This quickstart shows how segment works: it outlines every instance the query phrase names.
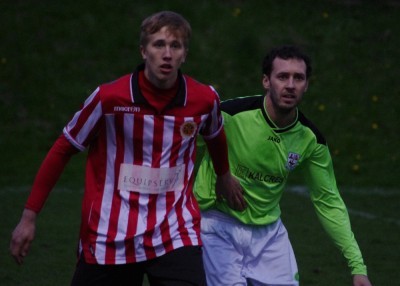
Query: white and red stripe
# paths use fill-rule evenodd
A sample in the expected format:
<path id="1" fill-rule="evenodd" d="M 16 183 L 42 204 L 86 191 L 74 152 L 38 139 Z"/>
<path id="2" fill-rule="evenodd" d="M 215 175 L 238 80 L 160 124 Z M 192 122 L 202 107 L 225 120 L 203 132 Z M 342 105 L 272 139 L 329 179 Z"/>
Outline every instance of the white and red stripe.
<path id="1" fill-rule="evenodd" d="M 181 246 L 200 244 L 199 231 L 200 213 L 192 192 L 193 173 L 196 151 L 196 137 L 199 133 L 208 138 L 216 136 L 222 128 L 222 119 L 219 108 L 219 99 L 217 93 L 210 87 L 199 83 L 186 76 L 182 76 L 183 92 L 177 95 L 183 97 L 180 103 L 166 110 L 164 114 L 159 114 L 144 102 L 133 83 L 135 79 L 133 74 L 97 88 L 85 102 L 83 108 L 78 112 L 64 129 L 64 134 L 71 143 L 80 150 L 89 148 L 84 201 L 83 203 L 80 247 L 88 263 L 111 264 L 121 264 L 142 261 L 157 257 Z M 163 168 L 181 166 L 185 166 L 184 188 L 180 191 L 151 194 L 118 190 L 118 181 L 121 163 L 154 168 Z M 181 127 L 186 122 L 194 122 L 197 129 L 192 136 L 182 136 Z"/>

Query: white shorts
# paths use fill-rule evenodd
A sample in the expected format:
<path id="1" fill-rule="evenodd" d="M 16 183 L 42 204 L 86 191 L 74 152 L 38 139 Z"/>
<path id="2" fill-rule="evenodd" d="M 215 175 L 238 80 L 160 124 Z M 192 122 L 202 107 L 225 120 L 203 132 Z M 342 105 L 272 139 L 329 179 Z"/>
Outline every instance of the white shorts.
<path id="1" fill-rule="evenodd" d="M 201 236 L 203 243 L 203 257 L 207 279 L 207 286 L 218 286 L 225 285 L 229 286 L 250 285 L 257 286 L 266 285 L 271 286 L 282 285 L 299 286 L 298 270 L 296 260 L 288 236 L 286 229 L 280 219 L 275 223 L 265 226 L 252 226 L 246 225 L 231 217 L 221 212 L 215 210 L 211 210 L 202 213 L 201 228 Z"/>

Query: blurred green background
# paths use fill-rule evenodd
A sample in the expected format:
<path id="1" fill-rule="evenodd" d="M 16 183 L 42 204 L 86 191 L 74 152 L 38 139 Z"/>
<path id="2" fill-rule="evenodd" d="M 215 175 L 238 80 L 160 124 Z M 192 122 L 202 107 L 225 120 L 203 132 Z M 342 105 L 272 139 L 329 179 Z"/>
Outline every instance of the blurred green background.
<path id="1" fill-rule="evenodd" d="M 379 217 L 388 217 L 391 222 L 366 220 L 359 216 L 354 218 L 360 243 L 366 254 L 376 285 L 395 285 L 390 282 L 391 265 L 400 262 L 395 256 L 399 249 L 392 249 L 399 234 L 399 217 L 398 210 L 400 163 L 399 132 L 400 60 L 400 1 L 344 0 L 299 1 L 281 0 L 227 1 L 183 1 L 178 0 L 160 1 L 48 1 L 0 1 L 0 146 L 2 153 L 0 170 L 0 285 L 45 285 L 43 281 L 38 282 L 35 277 L 51 277 L 47 285 L 67 285 L 71 274 L 74 247 L 76 242 L 85 155 L 75 156 L 66 169 L 39 220 L 37 238 L 26 266 L 18 268 L 11 263 L 7 253 L 10 233 L 17 222 L 37 170 L 43 158 L 70 118 L 97 85 L 131 72 L 140 61 L 138 38 L 140 22 L 148 15 L 159 10 L 173 10 L 183 14 L 191 23 L 193 31 L 188 59 L 182 70 L 203 82 L 214 85 L 223 99 L 262 93 L 261 78 L 261 60 L 268 49 L 279 44 L 297 44 L 304 48 L 312 58 L 314 70 L 309 89 L 300 108 L 320 129 L 328 141 L 332 153 L 338 183 L 345 190 L 343 196 L 351 205 L 368 213 L 372 211 Z M 343 281 L 350 285 L 346 266 L 333 263 L 328 259 L 334 257 L 343 264 L 341 256 L 329 245 L 316 249 L 315 245 L 327 240 L 311 214 L 307 216 L 312 207 L 304 208 L 303 197 L 289 193 L 282 204 L 288 209 L 286 219 L 289 230 L 293 228 L 293 244 L 298 255 L 300 270 L 304 270 L 304 285 L 344 285 Z M 307 256 L 314 249 L 333 251 L 314 267 Z M 295 174 L 290 182 L 294 185 L 302 184 L 301 176 Z M 374 265 L 377 254 L 386 263 Z M 331 271 L 321 270 L 329 261 L 332 265 Z M 312 235 L 303 233 L 314 229 L 314 223 L 318 234 Z M 338 273 L 327 273 L 340 271 L 343 278 L 336 280 Z M 376 252 L 376 246 L 388 248 Z M 379 265 L 385 265 L 386 269 L 376 270 Z M 28 282 L 25 277 L 31 277 L 33 282 Z M 384 242 L 382 236 L 392 240 Z M 354 189 L 367 191 L 348 192 Z M 372 226 L 378 229 L 372 233 Z"/>
<path id="2" fill-rule="evenodd" d="M 138 45 L 139 25 L 146 15 L 159 10 L 168 9 L 180 12 L 192 23 L 193 33 L 188 60 L 182 70 L 202 81 L 215 85 L 223 99 L 261 93 L 261 80 L 260 63 L 266 51 L 273 46 L 285 43 L 300 44 L 313 58 L 314 73 L 309 90 L 302 105 L 302 110 L 317 124 L 328 140 L 333 156 L 339 183 L 357 186 L 397 187 L 400 168 L 399 128 L 400 82 L 397 78 L 400 73 L 400 46 L 399 1 L 197 1 L 192 3 L 185 1 L 85 1 L 74 2 L 44 1 L 1 1 L 0 92 L 1 135 L 0 144 L 3 155 L 0 183 L 4 185 L 29 184 L 41 159 L 63 127 L 84 100 L 98 85 L 130 72 L 140 61 Z"/>

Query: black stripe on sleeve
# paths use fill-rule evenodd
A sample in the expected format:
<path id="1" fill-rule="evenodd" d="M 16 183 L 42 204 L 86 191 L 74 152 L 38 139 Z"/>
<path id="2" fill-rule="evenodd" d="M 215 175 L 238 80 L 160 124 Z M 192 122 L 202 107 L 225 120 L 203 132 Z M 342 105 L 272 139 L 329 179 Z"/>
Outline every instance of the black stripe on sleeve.
<path id="1" fill-rule="evenodd" d="M 258 109 L 262 109 L 264 96 L 262 95 L 256 95 L 254 96 L 242 97 L 226 100 L 221 103 L 221 110 L 228 114 L 232 116 L 238 113 L 246 111 Z"/>
<path id="2" fill-rule="evenodd" d="M 299 111 L 298 120 L 299 121 L 305 126 L 309 128 L 315 134 L 317 141 L 317 143 L 325 145 L 327 144 L 326 140 L 322 134 L 314 124 L 307 118 L 306 118 L 304 114 Z"/>

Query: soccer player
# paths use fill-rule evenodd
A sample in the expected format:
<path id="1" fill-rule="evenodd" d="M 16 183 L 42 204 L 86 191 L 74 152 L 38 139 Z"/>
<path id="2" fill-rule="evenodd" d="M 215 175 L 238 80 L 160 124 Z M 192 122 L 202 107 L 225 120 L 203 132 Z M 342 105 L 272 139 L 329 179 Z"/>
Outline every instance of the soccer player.
<path id="1" fill-rule="evenodd" d="M 134 72 L 108 83 L 102 84 L 87 98 L 82 107 L 67 124 L 44 160 L 37 174 L 20 221 L 13 232 L 9 250 L 19 265 L 27 254 L 35 232 L 35 221 L 47 198 L 71 156 L 88 148 L 88 153 L 81 221 L 78 262 L 71 285 L 141 285 L 145 273 L 151 285 L 205 285 L 200 236 L 200 212 L 193 193 L 193 174 L 196 151 L 196 139 L 198 134 L 203 136 L 210 151 L 221 192 L 228 195 L 228 201 L 237 202 L 231 207 L 242 208 L 240 183 L 230 174 L 227 156 L 227 147 L 218 95 L 212 87 L 198 82 L 179 70 L 186 58 L 191 30 L 190 24 L 179 14 L 169 11 L 163 11 L 147 17 L 141 24 L 140 49 L 143 61 Z"/>
<path id="2" fill-rule="evenodd" d="M 264 59 L 262 66 L 264 95 L 237 98 L 220 103 L 221 107 L 228 144 L 230 167 L 233 174 L 239 179 L 244 191 L 244 198 L 247 206 L 244 211 L 233 210 L 215 191 L 215 183 L 216 179 L 210 157 L 206 154 L 201 163 L 195 183 L 194 191 L 202 211 L 201 236 L 203 243 L 203 254 L 208 286 L 230 285 L 299 285 L 298 268 L 287 232 L 280 218 L 281 212 L 279 202 L 290 173 L 300 166 L 304 169 L 312 201 L 319 219 L 328 234 L 347 260 L 352 274 L 354 286 L 371 286 L 359 247 L 351 230 L 348 213 L 337 188 L 331 157 L 325 139 L 313 124 L 299 111 L 297 107 L 308 87 L 311 68 L 309 57 L 294 46 L 283 46 L 271 50 Z"/>

